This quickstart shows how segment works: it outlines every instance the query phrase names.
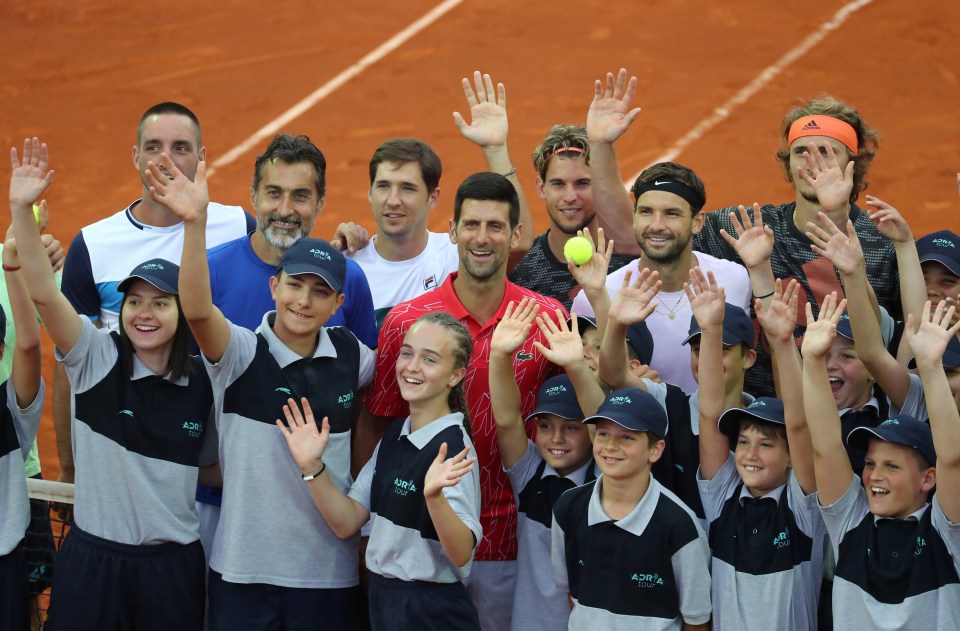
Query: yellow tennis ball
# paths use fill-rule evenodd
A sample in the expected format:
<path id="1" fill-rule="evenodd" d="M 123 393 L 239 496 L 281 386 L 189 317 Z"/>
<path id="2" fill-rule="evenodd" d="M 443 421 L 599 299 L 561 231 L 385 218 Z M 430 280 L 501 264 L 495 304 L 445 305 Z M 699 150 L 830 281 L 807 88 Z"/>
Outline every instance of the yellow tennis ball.
<path id="1" fill-rule="evenodd" d="M 33 211 L 37 224 L 41 223 L 40 222 L 40 208 L 37 204 L 33 204 Z"/>
<path id="2" fill-rule="evenodd" d="M 594 253 L 593 245 L 587 238 L 580 236 L 571 237 L 566 243 L 563 251 L 566 259 L 571 259 L 578 266 L 585 264 L 591 259 Z"/>

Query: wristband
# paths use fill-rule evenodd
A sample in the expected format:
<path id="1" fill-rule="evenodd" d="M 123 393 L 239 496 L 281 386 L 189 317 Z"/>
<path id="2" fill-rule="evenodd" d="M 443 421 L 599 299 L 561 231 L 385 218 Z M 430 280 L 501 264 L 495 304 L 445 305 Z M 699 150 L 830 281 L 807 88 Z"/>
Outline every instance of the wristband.
<path id="1" fill-rule="evenodd" d="M 512 169 L 502 175 L 507 178 L 517 173 L 517 169 L 518 168 L 514 167 Z"/>
<path id="2" fill-rule="evenodd" d="M 301 476 L 304 481 L 309 481 L 313 480 L 319 476 L 326 470 L 326 465 L 324 461 L 320 470 L 313 474 L 309 475 L 303 475 Z"/>
<path id="3" fill-rule="evenodd" d="M 2 267 L 2 270 L 6 272 L 13 272 L 21 270 L 21 266 L 10 266 L 6 264 L 2 264 L 0 267 Z"/>
<path id="4" fill-rule="evenodd" d="M 772 291 L 767 294 L 761 296 L 757 296 L 755 294 L 753 298 L 762 300 L 770 297 L 774 295 L 775 291 Z"/>

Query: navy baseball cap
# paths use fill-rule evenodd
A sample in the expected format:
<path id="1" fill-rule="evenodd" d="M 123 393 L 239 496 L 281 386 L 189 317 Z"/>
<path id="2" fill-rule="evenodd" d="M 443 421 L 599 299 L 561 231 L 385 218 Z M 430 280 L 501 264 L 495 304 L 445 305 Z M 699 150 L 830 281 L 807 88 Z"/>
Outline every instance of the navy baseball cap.
<path id="1" fill-rule="evenodd" d="M 587 327 L 597 328 L 596 320 L 595 317 L 581 315 L 577 314 L 576 317 L 576 321 L 578 332 L 583 335 Z M 572 316 L 567 321 L 567 325 L 571 325 L 574 319 Z"/>
<path id="2" fill-rule="evenodd" d="M 284 254 L 280 262 L 280 267 L 286 274 L 294 276 L 305 274 L 313 274 L 320 277 L 336 292 L 340 292 L 345 282 L 346 270 L 346 260 L 341 252 L 324 240 L 311 238 L 301 238 L 290 247 Z"/>
<path id="3" fill-rule="evenodd" d="M 784 407 L 782 400 L 771 397 L 758 397 L 747 408 L 732 408 L 725 411 L 718 420 L 718 430 L 723 434 L 731 438 L 736 438 L 739 434 L 741 421 L 748 417 L 774 424 L 785 426 Z"/>
<path id="4" fill-rule="evenodd" d="M 948 343 L 943 355 L 941 362 L 944 368 L 955 368 L 960 366 L 960 338 L 953 336 Z M 907 365 L 908 369 L 916 369 L 916 362 L 915 357 L 911 357 Z"/>
<path id="5" fill-rule="evenodd" d="M 849 313 L 845 311 L 841 316 L 836 327 L 836 333 L 850 341 L 854 341 L 851 323 L 850 322 Z"/>
<path id="6" fill-rule="evenodd" d="M 921 262 L 934 261 L 941 263 L 955 275 L 960 276 L 960 236 L 948 230 L 942 230 L 924 236 L 916 241 L 916 248 Z"/>
<path id="7" fill-rule="evenodd" d="M 575 390 L 569 376 L 565 374 L 552 377 L 543 384 L 538 391 L 535 410 L 524 418 L 525 422 L 541 414 L 552 414 L 565 419 L 579 419 L 584 416 L 579 404 Z"/>
<path id="8" fill-rule="evenodd" d="M 725 347 L 743 343 L 750 349 L 754 349 L 755 331 L 751 318 L 742 308 L 725 302 L 722 342 Z M 691 320 L 687 338 L 682 343 L 689 344 L 691 340 L 701 334 L 701 329 L 695 317 L 691 315 Z"/>
<path id="9" fill-rule="evenodd" d="M 145 281 L 162 291 L 169 294 L 178 294 L 178 288 L 179 266 L 165 259 L 155 258 L 137 265 L 126 278 L 117 285 L 117 291 L 124 293 L 137 278 Z"/>
<path id="10" fill-rule="evenodd" d="M 866 451 L 871 438 L 877 438 L 884 441 L 917 449 L 932 467 L 936 465 L 936 455 L 931 430 L 929 425 L 910 416 L 902 415 L 887 420 L 875 427 L 857 427 L 850 432 L 847 437 L 847 445 Z"/>
<path id="11" fill-rule="evenodd" d="M 633 350 L 640 362 L 648 366 L 652 360 L 654 349 L 654 339 L 645 322 L 641 321 L 632 325 L 627 329 L 626 336 L 627 343 Z"/>
<path id="12" fill-rule="evenodd" d="M 601 404 L 596 414 L 584 419 L 583 423 L 594 424 L 603 419 L 612 421 L 629 430 L 650 432 L 661 438 L 666 437 L 668 432 L 668 419 L 666 413 L 657 400 L 650 394 L 637 388 L 626 388 L 609 393 Z"/>

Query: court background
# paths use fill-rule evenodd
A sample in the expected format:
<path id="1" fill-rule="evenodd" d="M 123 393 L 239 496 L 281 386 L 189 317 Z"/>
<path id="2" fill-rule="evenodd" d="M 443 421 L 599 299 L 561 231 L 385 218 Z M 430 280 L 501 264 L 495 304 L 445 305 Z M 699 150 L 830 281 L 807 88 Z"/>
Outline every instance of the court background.
<path id="1" fill-rule="evenodd" d="M 389 3 L 378 0 L 276 0 L 270 3 L 199 0 L 158 4 L 97 0 L 74 2 L 0 0 L 0 146 L 21 146 L 24 136 L 37 135 L 50 144 L 56 183 L 49 192 L 52 231 L 66 246 L 82 226 L 122 209 L 140 194 L 140 183 L 130 158 L 139 116 L 150 104 L 178 100 L 198 113 L 209 158 L 211 199 L 248 208 L 253 159 L 268 140 L 255 141 L 252 148 L 228 153 L 316 91 L 328 89 L 274 130 L 310 135 L 328 159 L 326 207 L 312 234 L 327 239 L 341 220 L 374 226 L 367 200 L 369 155 L 382 140 L 395 136 L 419 136 L 434 146 L 444 162 L 441 202 L 429 221 L 432 230 L 446 230 L 455 188 L 465 175 L 485 168 L 481 152 L 459 136 L 451 112 L 468 113 L 459 80 L 479 68 L 507 86 L 511 153 L 531 202 L 537 234 L 547 227 L 546 211 L 536 196 L 529 154 L 552 123 L 583 123 L 596 79 L 623 66 L 640 79 L 635 103 L 644 110 L 617 148 L 623 177 L 627 178 L 664 156 L 693 167 L 707 183 L 708 208 L 792 200 L 792 191 L 775 159 L 781 116 L 801 99 L 827 92 L 856 105 L 882 138 L 867 190 L 901 209 L 917 235 L 945 227 L 960 231 L 956 173 L 960 168 L 960 66 L 960 4 L 946 0 L 826 0 L 815 3 L 685 0 L 555 0 L 549 3 L 508 0 L 411 0 Z M 55 479 L 58 469 L 48 400 L 40 439 L 44 476 Z M 49 382 L 53 366 L 52 345 L 45 339 L 44 372 Z"/>

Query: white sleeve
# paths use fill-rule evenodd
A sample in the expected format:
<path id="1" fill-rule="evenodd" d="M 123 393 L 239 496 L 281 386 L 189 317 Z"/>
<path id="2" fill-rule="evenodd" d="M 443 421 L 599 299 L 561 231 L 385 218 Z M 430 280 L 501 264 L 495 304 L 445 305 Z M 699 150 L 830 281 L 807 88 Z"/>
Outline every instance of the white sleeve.
<path id="1" fill-rule="evenodd" d="M 725 502 L 733 495 L 741 481 L 736 468 L 732 451 L 723 466 L 711 480 L 704 480 L 701 476 L 699 466 L 696 475 L 699 494 L 703 505 L 707 522 L 711 523 L 718 518 Z"/>
<path id="2" fill-rule="evenodd" d="M 834 554 L 838 555 L 839 547 L 845 534 L 857 526 L 865 515 L 869 514 L 869 504 L 860 481 L 856 476 L 852 475 L 850 485 L 844 495 L 833 504 L 828 506 L 821 505 L 820 509 L 833 547 Z"/>
<path id="3" fill-rule="evenodd" d="M 381 443 L 378 442 L 371 457 L 363 467 L 350 488 L 347 496 L 358 503 L 365 508 L 368 512 L 371 511 L 371 497 L 372 480 L 375 472 L 376 464 Z"/>
<path id="4" fill-rule="evenodd" d="M 710 620 L 712 612 L 710 567 L 711 563 L 710 551 L 704 535 L 697 526 L 700 535 L 675 553 L 671 559 L 679 598 L 679 608 L 684 622 L 691 625 L 702 625 Z"/>
<path id="5" fill-rule="evenodd" d="M 56 357 L 64 365 L 73 393 L 79 394 L 98 384 L 114 366 L 118 356 L 116 346 L 110 338 L 108 329 L 98 329 L 87 316 L 81 316 L 82 322 L 81 332 L 70 351 L 64 356 L 56 349 Z"/>
<path id="6" fill-rule="evenodd" d="M 249 367 L 255 356 L 257 345 L 257 335 L 252 331 L 228 322 L 230 329 L 230 337 L 223 355 L 218 362 L 214 363 L 204 356 L 203 360 L 211 380 L 211 384 L 215 392 L 219 389 L 224 390 Z"/>
<path id="7" fill-rule="evenodd" d="M 554 516 L 552 521 L 551 532 L 551 556 L 552 570 L 554 581 L 558 589 L 562 593 L 569 593 L 569 587 L 568 576 L 565 555 L 565 540 L 564 533 Z"/>
<path id="8" fill-rule="evenodd" d="M 33 445 L 41 420 L 45 396 L 45 383 L 41 377 L 38 391 L 33 401 L 24 408 L 19 407 L 16 400 L 16 395 L 12 376 L 6 383 L 8 409 L 11 414 L 17 438 L 23 458 L 26 460 Z"/>
<path id="9" fill-rule="evenodd" d="M 519 501 L 519 495 L 523 489 L 532 478 L 535 473 L 537 468 L 543 460 L 535 443 L 528 439 L 527 442 L 527 449 L 521 458 L 512 468 L 508 469 L 504 468 L 504 472 L 507 474 L 518 503 Z"/>
<path id="10" fill-rule="evenodd" d="M 813 539 L 824 535 L 826 531 L 824 520 L 819 508 L 817 492 L 806 495 L 800 486 L 792 468 L 789 475 L 786 491 L 788 495 L 789 505 L 799 528 L 804 534 Z"/>
<path id="11" fill-rule="evenodd" d="M 372 381 L 375 374 L 377 351 L 370 349 L 357 338 L 358 347 L 360 351 L 359 361 L 358 382 L 358 387 L 363 388 L 369 385 Z"/>
<path id="12" fill-rule="evenodd" d="M 581 289 L 577 294 L 574 299 L 571 306 L 570 312 L 578 315 L 585 316 L 594 317 L 595 315 L 593 308 L 583 290 Z"/>
<path id="13" fill-rule="evenodd" d="M 939 502 L 937 494 L 934 494 L 931 507 L 931 523 L 935 530 L 941 537 L 947 549 L 951 556 L 955 570 L 960 574 L 960 522 L 956 523 L 950 522 L 945 515 Z"/>

